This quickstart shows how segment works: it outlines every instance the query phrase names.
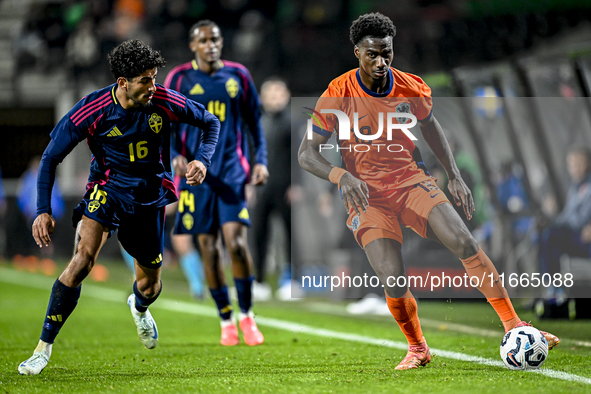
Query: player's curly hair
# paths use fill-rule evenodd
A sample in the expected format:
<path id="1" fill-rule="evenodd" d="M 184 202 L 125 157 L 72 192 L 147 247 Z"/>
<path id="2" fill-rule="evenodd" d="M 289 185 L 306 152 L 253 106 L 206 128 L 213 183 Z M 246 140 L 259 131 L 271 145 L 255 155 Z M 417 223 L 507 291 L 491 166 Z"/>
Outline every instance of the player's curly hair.
<path id="1" fill-rule="evenodd" d="M 129 80 L 138 76 L 148 70 L 157 67 L 164 67 L 166 63 L 160 52 L 152 49 L 151 47 L 139 40 L 135 39 L 125 41 L 112 50 L 108 56 L 111 72 L 115 79 L 123 77 Z"/>
<path id="2" fill-rule="evenodd" d="M 357 46 L 362 39 L 368 36 L 379 38 L 394 37 L 396 33 L 396 28 L 391 19 L 377 11 L 376 13 L 370 13 L 362 15 L 356 20 L 352 24 L 350 28 L 350 41 Z"/>

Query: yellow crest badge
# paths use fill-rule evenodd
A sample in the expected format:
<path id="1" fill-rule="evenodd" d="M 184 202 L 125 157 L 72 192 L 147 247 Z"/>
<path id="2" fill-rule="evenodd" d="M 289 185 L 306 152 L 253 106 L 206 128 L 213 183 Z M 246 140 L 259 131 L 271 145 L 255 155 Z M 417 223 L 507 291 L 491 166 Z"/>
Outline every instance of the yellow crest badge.
<path id="1" fill-rule="evenodd" d="M 152 131 L 156 132 L 154 133 L 159 133 L 162 127 L 162 122 L 163 124 L 162 118 L 158 115 L 159 114 L 153 113 L 149 119 L 149 125 Z"/>
<path id="2" fill-rule="evenodd" d="M 107 202 L 107 192 L 103 190 L 98 189 L 98 184 L 95 184 L 93 191 L 89 197 L 90 202 L 87 207 L 88 212 L 92 213 L 96 211 L 101 205 Z"/>
<path id="3" fill-rule="evenodd" d="M 225 86 L 227 91 L 230 97 L 233 98 L 238 94 L 239 88 L 238 82 L 234 78 L 230 78 L 226 81 Z"/>
<path id="4" fill-rule="evenodd" d="M 194 220 L 192 216 L 188 213 L 185 213 L 182 217 L 182 222 L 184 226 L 187 230 L 191 230 L 192 229 L 194 224 Z"/>
<path id="5" fill-rule="evenodd" d="M 94 200 L 89 203 L 87 208 L 90 213 L 92 213 L 96 211 L 100 206 L 100 202 L 98 200 Z"/>

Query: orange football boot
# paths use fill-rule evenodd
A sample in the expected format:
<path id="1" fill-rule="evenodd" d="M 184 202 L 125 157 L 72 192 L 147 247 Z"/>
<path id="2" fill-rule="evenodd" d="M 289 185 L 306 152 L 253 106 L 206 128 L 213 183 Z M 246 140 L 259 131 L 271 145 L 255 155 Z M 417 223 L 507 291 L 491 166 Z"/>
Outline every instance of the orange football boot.
<path id="1" fill-rule="evenodd" d="M 419 344 L 415 345 L 410 345 L 406 356 L 399 364 L 395 369 L 398 370 L 416 369 L 420 366 L 424 366 L 431 361 L 431 356 L 429 348 L 424 337 L 423 338 L 423 342 Z"/>
<path id="2" fill-rule="evenodd" d="M 545 338 L 547 342 L 548 346 L 548 350 L 552 349 L 560 343 L 560 339 L 556 336 L 550 333 L 543 331 L 539 330 L 540 332 Z M 528 326 L 533 327 L 533 325 L 524 321 L 522 321 L 513 328 Z"/>

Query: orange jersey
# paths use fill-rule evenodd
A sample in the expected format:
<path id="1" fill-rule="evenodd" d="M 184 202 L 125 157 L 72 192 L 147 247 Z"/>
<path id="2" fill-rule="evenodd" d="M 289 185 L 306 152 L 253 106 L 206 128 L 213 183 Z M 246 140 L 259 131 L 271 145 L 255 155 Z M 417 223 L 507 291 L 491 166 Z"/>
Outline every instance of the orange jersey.
<path id="1" fill-rule="evenodd" d="M 315 132 L 327 136 L 335 132 L 338 143 L 338 149 L 342 156 L 346 168 L 351 174 L 367 183 L 370 192 L 389 192 L 430 179 L 418 150 L 413 142 L 410 131 L 405 134 L 398 126 L 412 122 L 410 118 L 398 117 L 392 113 L 412 113 L 419 122 L 430 119 L 432 107 L 431 89 L 417 76 L 390 68 L 388 89 L 384 93 L 380 94 L 371 91 L 362 84 L 359 74 L 359 69 L 352 70 L 334 79 L 318 101 L 312 128 Z M 321 112 L 324 110 L 339 110 L 348 117 L 351 129 L 348 138 L 342 139 L 341 131 L 337 128 L 341 123 L 336 114 Z M 354 133 L 353 128 L 361 134 L 369 137 L 361 138 Z M 382 129 L 381 135 L 375 138 L 379 133 Z"/>

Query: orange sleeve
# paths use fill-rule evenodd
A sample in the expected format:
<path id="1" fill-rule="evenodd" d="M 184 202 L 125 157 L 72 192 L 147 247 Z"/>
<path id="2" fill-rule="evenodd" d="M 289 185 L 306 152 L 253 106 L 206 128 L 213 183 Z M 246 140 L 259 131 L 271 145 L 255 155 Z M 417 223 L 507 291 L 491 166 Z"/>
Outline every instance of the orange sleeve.
<path id="1" fill-rule="evenodd" d="M 419 97 L 416 104 L 416 112 L 417 120 L 422 121 L 427 120 L 431 115 L 433 105 L 432 103 L 431 90 L 429 86 L 420 79 L 421 83 L 418 86 Z"/>
<path id="2" fill-rule="evenodd" d="M 415 103 L 415 115 L 418 121 L 423 121 L 430 117 L 432 109 L 433 104 L 432 103 L 431 90 L 429 86 L 419 77 L 415 75 L 409 74 L 409 75 L 414 83 L 412 83 L 412 89 L 414 90 L 416 99 Z"/>
<path id="3" fill-rule="evenodd" d="M 409 98 L 413 107 L 413 113 L 417 118 L 418 121 L 423 121 L 428 119 L 431 115 L 432 107 L 431 88 L 419 77 L 412 74 L 399 71 L 403 80 L 405 85 L 404 94 L 405 97 Z"/>

